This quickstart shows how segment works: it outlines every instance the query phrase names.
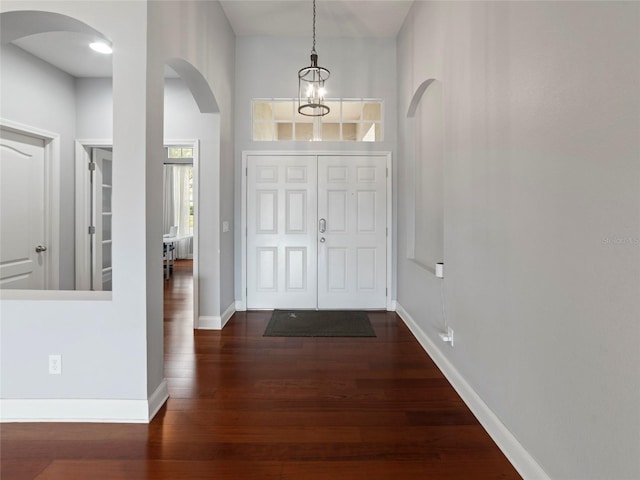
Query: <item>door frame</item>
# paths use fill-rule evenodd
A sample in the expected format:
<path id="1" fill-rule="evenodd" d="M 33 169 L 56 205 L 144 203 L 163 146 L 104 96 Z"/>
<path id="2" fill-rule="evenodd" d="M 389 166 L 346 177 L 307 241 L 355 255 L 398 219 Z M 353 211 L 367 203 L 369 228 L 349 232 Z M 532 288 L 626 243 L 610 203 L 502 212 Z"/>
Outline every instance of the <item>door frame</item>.
<path id="1" fill-rule="evenodd" d="M 193 283 L 192 287 L 193 289 L 193 311 L 192 328 L 197 330 L 199 319 L 199 227 L 200 223 L 199 214 L 199 188 L 200 166 L 199 139 L 178 140 L 170 139 L 165 139 L 163 143 L 163 148 L 174 147 L 189 147 L 193 148 L 193 190 L 194 212 L 193 249 L 192 275 Z"/>
<path id="2" fill-rule="evenodd" d="M 90 172 L 87 165 L 92 161 L 91 148 L 113 148 L 113 139 L 77 139 L 75 143 L 75 235 L 75 280 L 76 290 L 89 290 L 91 285 L 90 272 L 90 247 L 91 241 L 87 232 L 90 204 L 89 198 L 90 190 Z"/>
<path id="3" fill-rule="evenodd" d="M 246 310 L 247 300 L 247 206 L 247 197 L 248 193 L 247 186 L 248 156 L 374 156 L 386 158 L 387 183 L 386 181 L 387 193 L 386 218 L 387 237 L 386 248 L 386 307 L 388 311 L 394 310 L 392 297 L 393 261 L 393 193 L 392 189 L 393 183 L 392 152 L 388 151 L 375 151 L 371 152 L 353 151 L 281 151 L 268 150 L 264 151 L 244 150 L 242 154 L 241 189 L 241 286 L 240 301 L 236 306 L 236 310 L 241 311 Z"/>
<path id="4" fill-rule="evenodd" d="M 45 203 L 44 208 L 44 241 L 48 251 L 45 257 L 44 274 L 45 290 L 59 290 L 60 225 L 60 138 L 59 134 L 9 120 L 0 117 L 0 127 L 5 130 L 40 139 L 44 141 L 44 187 L 43 198 Z"/>

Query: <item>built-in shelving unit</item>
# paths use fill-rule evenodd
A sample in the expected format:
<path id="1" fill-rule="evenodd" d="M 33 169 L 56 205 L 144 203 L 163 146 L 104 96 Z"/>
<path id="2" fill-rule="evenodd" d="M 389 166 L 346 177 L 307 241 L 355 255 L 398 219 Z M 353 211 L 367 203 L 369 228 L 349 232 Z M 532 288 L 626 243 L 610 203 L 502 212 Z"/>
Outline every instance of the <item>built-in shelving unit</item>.
<path id="1" fill-rule="evenodd" d="M 100 236 L 102 257 L 101 270 L 102 290 L 112 290 L 112 191 L 112 163 L 111 159 L 103 158 L 101 168 L 102 177 L 101 188 L 102 205 L 101 218 L 101 231 L 102 235 Z"/>

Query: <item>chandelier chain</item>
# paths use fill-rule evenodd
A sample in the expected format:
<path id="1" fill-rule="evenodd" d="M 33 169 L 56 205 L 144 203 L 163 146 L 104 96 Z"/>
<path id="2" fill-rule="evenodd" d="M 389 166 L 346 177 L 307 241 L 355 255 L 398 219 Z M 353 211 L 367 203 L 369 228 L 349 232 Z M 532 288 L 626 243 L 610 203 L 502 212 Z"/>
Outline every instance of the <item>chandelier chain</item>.
<path id="1" fill-rule="evenodd" d="M 328 79 L 330 74 L 329 70 L 318 65 L 318 56 L 316 50 L 316 23 L 317 17 L 316 4 L 316 0 L 313 0 L 313 25 L 312 36 L 313 40 L 311 54 L 311 65 L 298 70 L 298 113 L 305 116 L 312 117 L 322 117 L 330 112 L 330 107 L 326 105 L 324 99 L 326 92 L 324 85 L 326 79 Z"/>
<path id="2" fill-rule="evenodd" d="M 316 48 L 315 50 L 316 44 L 316 2 L 317 1 L 313 0 L 313 42 L 312 53 L 316 53 Z"/>

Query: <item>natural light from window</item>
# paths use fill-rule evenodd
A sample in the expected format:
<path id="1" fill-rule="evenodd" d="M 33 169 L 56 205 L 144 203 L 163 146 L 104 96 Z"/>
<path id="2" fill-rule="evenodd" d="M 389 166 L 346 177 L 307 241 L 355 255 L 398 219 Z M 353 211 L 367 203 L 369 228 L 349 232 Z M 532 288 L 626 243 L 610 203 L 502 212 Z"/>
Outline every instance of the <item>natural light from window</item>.
<path id="1" fill-rule="evenodd" d="M 325 102 L 330 109 L 330 113 L 322 117 L 308 117 L 297 113 L 297 99 L 253 99 L 252 112 L 254 141 L 287 141 L 378 142 L 383 140 L 383 102 L 379 99 L 330 99 Z"/>

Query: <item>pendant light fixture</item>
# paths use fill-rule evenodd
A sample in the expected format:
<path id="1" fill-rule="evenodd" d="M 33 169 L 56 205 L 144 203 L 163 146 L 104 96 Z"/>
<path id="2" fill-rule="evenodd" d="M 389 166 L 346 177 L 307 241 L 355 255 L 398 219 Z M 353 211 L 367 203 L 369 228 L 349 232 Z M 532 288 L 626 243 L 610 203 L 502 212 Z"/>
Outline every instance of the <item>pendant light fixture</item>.
<path id="1" fill-rule="evenodd" d="M 308 116 L 324 116 L 330 112 L 330 108 L 324 104 L 324 98 L 326 91 L 324 85 L 330 74 L 328 69 L 318 66 L 318 56 L 315 49 L 316 43 L 316 1 L 313 0 L 313 46 L 311 52 L 311 66 L 300 69 L 298 73 L 299 81 L 298 106 L 298 112 L 303 115 Z"/>

